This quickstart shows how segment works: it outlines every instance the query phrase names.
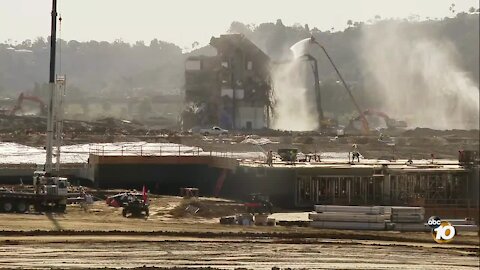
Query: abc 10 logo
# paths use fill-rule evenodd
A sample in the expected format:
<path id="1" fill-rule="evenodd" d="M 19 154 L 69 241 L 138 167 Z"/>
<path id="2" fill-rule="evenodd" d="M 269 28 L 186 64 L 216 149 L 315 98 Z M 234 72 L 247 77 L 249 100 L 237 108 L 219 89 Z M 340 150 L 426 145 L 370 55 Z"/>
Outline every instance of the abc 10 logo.
<path id="1" fill-rule="evenodd" d="M 427 224 L 432 228 L 432 236 L 434 240 L 438 243 L 447 243 L 453 240 L 454 237 L 456 232 L 454 226 L 447 221 L 442 221 L 439 217 L 435 216 L 431 216 L 428 220 Z"/>

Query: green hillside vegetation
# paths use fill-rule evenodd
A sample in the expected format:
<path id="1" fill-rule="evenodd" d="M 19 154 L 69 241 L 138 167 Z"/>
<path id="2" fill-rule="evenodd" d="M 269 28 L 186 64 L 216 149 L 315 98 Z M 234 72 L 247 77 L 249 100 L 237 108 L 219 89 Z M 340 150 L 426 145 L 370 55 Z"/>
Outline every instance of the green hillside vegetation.
<path id="1" fill-rule="evenodd" d="M 405 38 L 413 41 L 426 35 L 438 42 L 448 44 L 454 53 L 454 58 L 459 67 L 478 85 L 479 79 L 479 18 L 478 9 L 462 12 L 451 18 L 421 20 L 414 16 L 404 20 L 382 19 L 379 15 L 367 22 L 354 22 L 350 20 L 346 22 L 346 29 L 339 31 L 332 29 L 325 31 L 306 25 L 285 26 L 281 21 L 251 25 L 234 21 L 226 32 L 243 34 L 268 54 L 274 61 L 283 61 L 289 57 L 289 47 L 299 40 L 313 36 L 323 44 L 337 64 L 341 72 L 352 87 L 362 104 L 368 104 L 374 102 L 372 98 L 362 94 L 371 77 L 362 60 L 361 40 L 364 33 L 374 33 L 381 28 L 392 24 L 401 25 L 406 32 Z M 189 53 L 182 53 L 182 49 L 174 44 L 155 39 L 147 43 L 141 41 L 131 44 L 118 40 L 114 42 L 96 41 L 83 42 L 58 40 L 57 72 L 67 75 L 69 97 L 78 99 L 99 98 L 122 98 L 166 94 L 181 94 L 184 86 L 184 62 Z M 0 97 L 16 97 L 21 92 L 31 92 L 40 96 L 44 96 L 48 74 L 49 49 L 48 41 L 43 38 L 38 38 L 15 44 L 8 42 L 0 43 Z M 320 62 L 320 76 L 326 112 L 347 113 L 353 111 L 353 106 L 341 86 L 336 82 L 337 78 L 333 70 L 317 51 Z M 191 53 L 197 53 L 209 50 L 202 48 Z"/>

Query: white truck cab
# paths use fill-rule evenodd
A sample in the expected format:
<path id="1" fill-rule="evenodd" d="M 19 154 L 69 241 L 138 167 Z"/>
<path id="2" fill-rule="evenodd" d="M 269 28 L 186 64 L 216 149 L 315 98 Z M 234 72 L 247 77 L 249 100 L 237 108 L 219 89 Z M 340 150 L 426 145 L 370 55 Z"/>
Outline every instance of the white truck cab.
<path id="1" fill-rule="evenodd" d="M 35 171 L 33 177 L 33 184 L 35 188 L 35 192 L 38 194 L 45 194 L 52 195 L 67 196 L 68 192 L 69 183 L 67 178 L 61 177 L 50 176 L 49 174 L 44 171 Z"/>

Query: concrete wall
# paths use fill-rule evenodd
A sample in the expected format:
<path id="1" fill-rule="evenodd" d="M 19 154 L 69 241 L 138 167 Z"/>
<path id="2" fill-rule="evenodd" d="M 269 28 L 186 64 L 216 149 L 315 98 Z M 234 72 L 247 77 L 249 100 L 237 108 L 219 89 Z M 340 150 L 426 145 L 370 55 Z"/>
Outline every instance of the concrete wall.
<path id="1" fill-rule="evenodd" d="M 169 165 L 165 164 L 161 165 L 155 164 L 102 164 L 97 167 L 95 184 L 102 188 L 134 188 L 140 191 L 144 184 L 152 192 L 162 194 L 179 195 L 179 189 L 183 187 L 195 187 L 200 189 L 200 194 L 206 196 L 212 196 L 216 182 L 222 170 L 213 168 L 206 165 L 196 164 L 187 165 L 183 164 Z"/>
<path id="2" fill-rule="evenodd" d="M 265 110 L 263 106 L 259 107 L 257 107 L 242 106 L 238 108 L 238 116 L 236 120 L 236 124 L 237 128 L 243 129 L 247 129 L 248 125 L 247 123 L 250 122 L 252 130 L 253 129 L 261 129 L 267 126 L 266 122 L 265 111 Z"/>
<path id="3" fill-rule="evenodd" d="M 470 167 L 470 169 L 468 179 L 468 188 L 469 196 L 472 200 L 472 205 L 476 207 L 476 208 L 480 208 L 480 167 L 479 165 L 475 165 Z"/>
<path id="4" fill-rule="evenodd" d="M 252 193 L 260 193 L 268 196 L 274 205 L 290 208 L 294 207 L 294 186 L 295 170 L 284 168 L 264 168 L 238 167 L 235 172 L 228 175 L 220 195 L 231 198 L 242 199 L 247 199 L 248 195 Z"/>
<path id="5" fill-rule="evenodd" d="M 396 170 L 390 170 L 366 166 L 362 167 L 336 166 L 300 166 L 292 167 L 278 166 L 274 167 L 239 165 L 235 159 L 206 156 L 164 156 L 160 157 L 138 156 L 119 157 L 91 155 L 90 160 L 94 165 L 95 182 L 99 187 L 110 188 L 118 187 L 140 189 L 144 184 L 155 193 L 178 195 L 180 187 L 198 187 L 202 196 L 214 196 L 217 182 L 225 169 L 227 174 L 219 193 L 220 197 L 244 200 L 252 193 L 260 193 L 269 196 L 274 205 L 289 208 L 301 207 L 309 209 L 317 203 L 355 205 L 404 205 L 434 207 L 441 207 L 433 212 L 437 213 L 444 208 L 458 214 L 478 209 L 478 171 L 448 170 L 421 170 L 409 172 Z M 469 206 L 464 205 L 470 199 Z"/>
<path id="6" fill-rule="evenodd" d="M 91 156 L 90 162 L 95 163 L 95 185 L 102 188 L 131 188 L 140 189 L 145 185 L 154 193 L 178 195 L 181 187 L 198 187 L 202 196 L 215 196 L 215 188 L 223 170 L 227 170 L 227 175 L 218 196 L 243 200 L 248 199 L 248 194 L 255 193 L 261 193 L 269 196 L 274 204 L 286 207 L 292 207 L 294 203 L 294 180 L 296 171 L 288 168 L 255 168 L 236 166 L 236 160 L 216 158 L 209 160 L 211 157 L 178 157 L 143 157 L 141 164 L 138 157 L 105 157 Z M 160 165 L 159 160 L 165 162 Z"/>

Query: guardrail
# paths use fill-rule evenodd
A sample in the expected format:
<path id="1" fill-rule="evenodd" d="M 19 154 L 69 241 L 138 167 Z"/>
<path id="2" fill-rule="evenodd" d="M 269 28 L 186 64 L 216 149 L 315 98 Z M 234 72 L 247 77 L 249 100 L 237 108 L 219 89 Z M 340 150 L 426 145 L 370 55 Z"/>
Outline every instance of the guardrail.
<path id="1" fill-rule="evenodd" d="M 36 170 L 43 170 L 43 165 L 39 164 L 27 163 L 17 163 L 19 164 L 4 163 L 6 164 L 0 163 L 0 169 L 14 169 L 19 170 L 23 169 L 28 170 L 32 170 L 32 172 Z M 61 167 L 62 170 L 67 169 L 77 169 L 83 167 L 87 166 L 86 165 L 85 163 L 62 163 L 60 167 Z"/>
<path id="2" fill-rule="evenodd" d="M 89 154 L 92 154 L 102 156 L 110 155 L 115 156 L 133 156 L 131 155 L 140 156 L 210 156 L 231 158 L 235 158 L 240 155 L 240 153 L 227 151 L 205 151 L 199 147 L 193 147 L 180 145 L 176 146 L 159 146 L 157 149 L 151 146 L 143 147 L 142 145 L 138 146 L 125 146 L 123 145 L 116 148 L 112 148 L 111 146 L 97 146 L 89 148 Z"/>

